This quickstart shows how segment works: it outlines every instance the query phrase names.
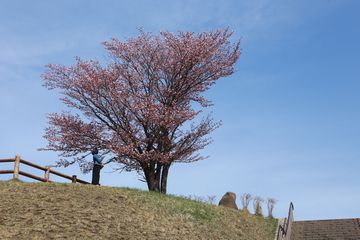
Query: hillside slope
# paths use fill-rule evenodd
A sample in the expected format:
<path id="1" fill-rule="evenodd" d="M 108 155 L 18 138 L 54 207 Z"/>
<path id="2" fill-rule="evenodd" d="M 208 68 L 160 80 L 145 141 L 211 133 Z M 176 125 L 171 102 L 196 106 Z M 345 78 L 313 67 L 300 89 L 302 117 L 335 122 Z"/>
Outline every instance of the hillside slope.
<path id="1" fill-rule="evenodd" d="M 13 181 L 0 182 L 0 239 L 7 239 L 154 239 L 215 239 L 274 240 L 276 221 L 244 214 L 239 211 L 188 200 L 183 198 L 163 195 L 131 189 L 85 185 L 49 183 L 25 183 Z"/>

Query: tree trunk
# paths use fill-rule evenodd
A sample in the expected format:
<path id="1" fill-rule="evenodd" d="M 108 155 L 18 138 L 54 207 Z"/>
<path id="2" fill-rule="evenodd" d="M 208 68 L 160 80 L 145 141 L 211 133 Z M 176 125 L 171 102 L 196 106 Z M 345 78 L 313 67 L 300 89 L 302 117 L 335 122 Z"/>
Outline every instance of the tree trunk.
<path id="1" fill-rule="evenodd" d="M 161 193 L 162 193 L 166 194 L 167 190 L 167 179 L 170 166 L 170 164 L 165 164 L 167 165 L 164 165 L 162 173 L 161 182 Z"/>
<path id="2" fill-rule="evenodd" d="M 154 179 L 155 184 L 154 182 L 155 187 L 155 191 L 160 192 L 161 192 L 160 185 L 160 181 L 162 169 L 162 164 L 157 163 L 157 165 L 155 171 L 155 181 Z"/>
<path id="3" fill-rule="evenodd" d="M 167 181 L 168 173 L 170 166 L 170 164 L 165 164 L 165 165 L 157 163 L 155 168 L 155 164 L 150 163 L 150 164 L 142 166 L 149 191 L 153 191 L 162 193 L 166 194 L 167 188 Z"/>

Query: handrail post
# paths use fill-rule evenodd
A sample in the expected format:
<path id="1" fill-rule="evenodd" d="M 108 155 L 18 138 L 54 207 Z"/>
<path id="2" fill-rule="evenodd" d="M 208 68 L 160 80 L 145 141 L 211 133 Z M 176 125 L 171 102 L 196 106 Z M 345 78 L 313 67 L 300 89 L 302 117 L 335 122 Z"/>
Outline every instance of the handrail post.
<path id="1" fill-rule="evenodd" d="M 276 240 L 289 240 L 291 239 L 292 225 L 292 224 L 294 220 L 294 214 L 293 216 L 294 206 L 292 202 L 291 201 L 288 214 L 288 218 L 285 218 L 283 224 L 279 224 L 277 233 Z"/>
<path id="2" fill-rule="evenodd" d="M 286 228 L 286 240 L 290 240 L 291 236 L 293 220 L 294 220 L 293 216 L 293 212 L 294 208 L 293 204 L 291 201 L 289 209 L 288 220 Z"/>
<path id="3" fill-rule="evenodd" d="M 18 155 L 15 156 L 14 168 L 13 179 L 19 179 L 19 174 L 20 160 L 20 156 Z"/>
<path id="4" fill-rule="evenodd" d="M 50 174 L 50 167 L 46 167 L 46 171 L 45 172 L 44 177 L 47 183 L 49 180 L 50 175 L 49 177 Z"/>
<path id="5" fill-rule="evenodd" d="M 76 175 L 72 175 L 72 183 L 77 183 L 77 176 Z"/>

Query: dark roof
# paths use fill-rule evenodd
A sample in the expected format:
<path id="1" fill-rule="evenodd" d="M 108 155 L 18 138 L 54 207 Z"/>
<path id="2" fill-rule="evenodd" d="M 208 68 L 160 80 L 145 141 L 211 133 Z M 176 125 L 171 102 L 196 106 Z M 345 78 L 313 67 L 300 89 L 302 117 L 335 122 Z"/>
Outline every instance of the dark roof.
<path id="1" fill-rule="evenodd" d="M 360 218 L 356 218 L 354 219 L 344 219 L 326 220 L 304 221 L 296 221 L 293 223 L 291 240 L 360 240 Z"/>

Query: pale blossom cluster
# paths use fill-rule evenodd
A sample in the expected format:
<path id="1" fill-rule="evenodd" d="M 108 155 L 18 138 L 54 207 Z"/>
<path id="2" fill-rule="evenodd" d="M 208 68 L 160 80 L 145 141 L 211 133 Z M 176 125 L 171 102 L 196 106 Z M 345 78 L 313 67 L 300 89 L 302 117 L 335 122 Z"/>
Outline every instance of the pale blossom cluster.
<path id="1" fill-rule="evenodd" d="M 123 41 L 116 39 L 103 43 L 112 60 L 104 66 L 98 61 L 85 61 L 78 58 L 73 66 L 50 64 L 43 76 L 45 86 L 50 89 L 60 89 L 62 96 L 62 101 L 68 106 L 83 114 L 83 118 L 70 113 L 54 114 L 49 115 L 49 126 L 46 130 L 45 137 L 49 143 L 46 149 L 60 151 L 65 158 L 87 152 L 95 146 L 114 155 L 117 162 L 124 164 L 127 170 L 145 170 L 150 162 L 156 165 L 170 164 L 174 162 L 192 162 L 203 158 L 195 153 L 211 142 L 206 136 L 219 125 L 209 116 L 187 130 L 183 128 L 184 123 L 195 119 L 202 109 L 212 104 L 202 94 L 220 78 L 230 75 L 234 72 L 234 66 L 240 55 L 239 42 L 231 44 L 229 39 L 233 33 L 226 29 L 203 33 L 181 32 L 175 33 L 165 32 L 155 35 L 141 30 L 139 36 Z"/>

